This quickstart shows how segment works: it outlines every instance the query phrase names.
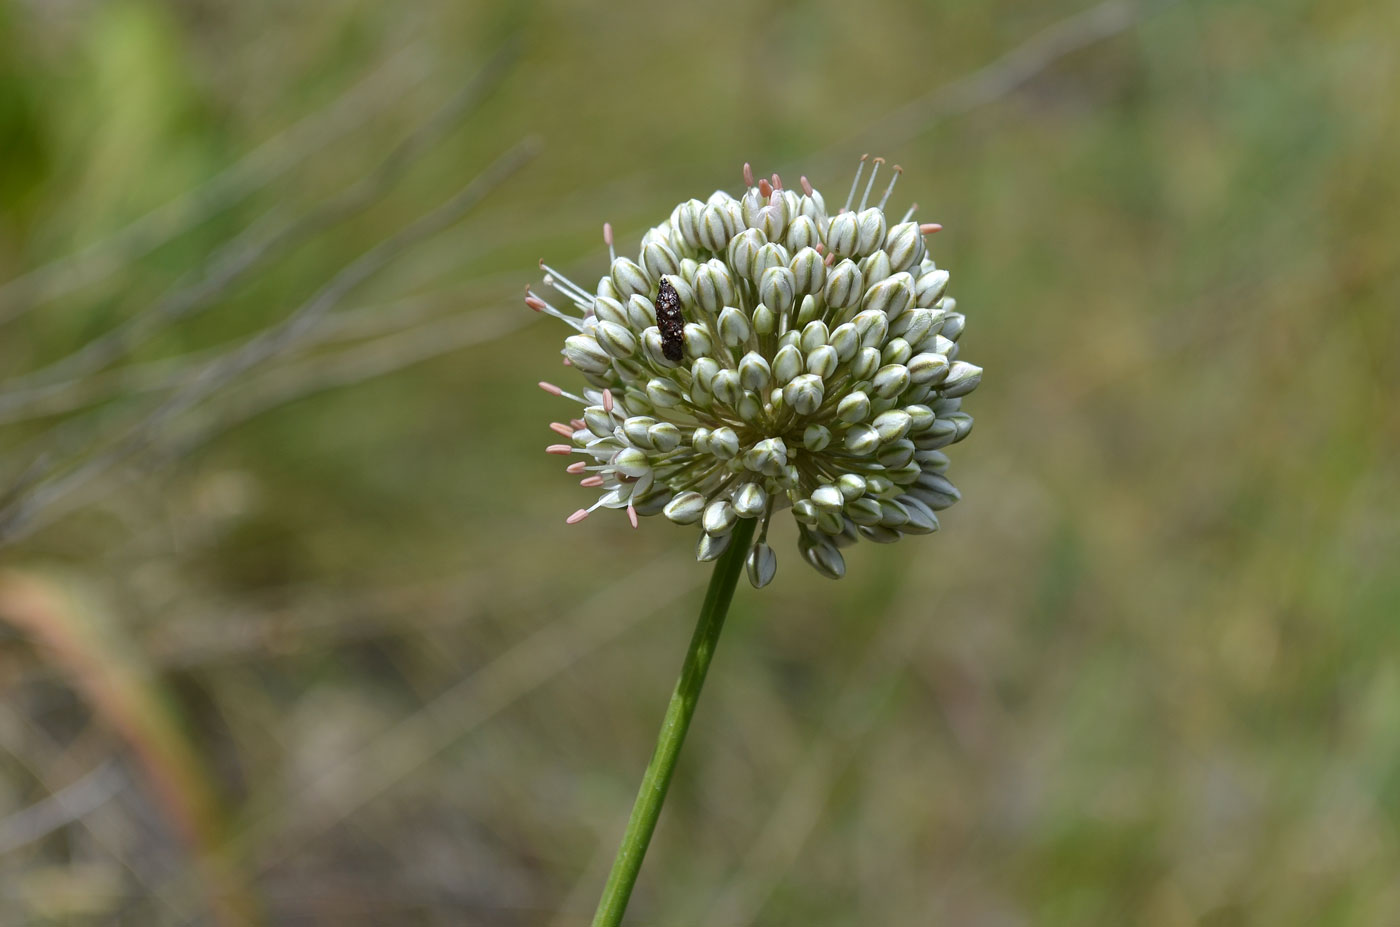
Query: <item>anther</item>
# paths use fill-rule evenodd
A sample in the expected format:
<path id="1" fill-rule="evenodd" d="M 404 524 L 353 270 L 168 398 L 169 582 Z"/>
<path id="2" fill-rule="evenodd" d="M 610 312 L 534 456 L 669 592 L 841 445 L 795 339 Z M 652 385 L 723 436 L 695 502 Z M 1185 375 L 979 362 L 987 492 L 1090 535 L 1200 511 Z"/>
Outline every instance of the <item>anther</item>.
<path id="1" fill-rule="evenodd" d="M 743 166 L 743 175 L 746 187 L 750 188 L 754 186 L 754 178 L 751 166 L 749 162 L 745 162 Z"/>

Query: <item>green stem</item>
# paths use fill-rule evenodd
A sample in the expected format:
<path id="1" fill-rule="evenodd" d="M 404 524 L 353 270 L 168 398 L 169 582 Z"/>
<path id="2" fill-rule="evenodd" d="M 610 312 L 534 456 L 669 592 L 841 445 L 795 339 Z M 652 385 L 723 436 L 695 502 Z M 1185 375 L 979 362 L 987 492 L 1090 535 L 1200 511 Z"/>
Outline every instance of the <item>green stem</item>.
<path id="1" fill-rule="evenodd" d="M 756 524 L 756 519 L 740 519 L 734 529 L 728 546 L 716 562 L 701 612 L 674 691 L 667 708 L 653 755 L 646 770 L 622 841 L 592 923 L 594 927 L 616 927 L 620 925 L 653 833 L 731 601 L 748 552 Z"/>

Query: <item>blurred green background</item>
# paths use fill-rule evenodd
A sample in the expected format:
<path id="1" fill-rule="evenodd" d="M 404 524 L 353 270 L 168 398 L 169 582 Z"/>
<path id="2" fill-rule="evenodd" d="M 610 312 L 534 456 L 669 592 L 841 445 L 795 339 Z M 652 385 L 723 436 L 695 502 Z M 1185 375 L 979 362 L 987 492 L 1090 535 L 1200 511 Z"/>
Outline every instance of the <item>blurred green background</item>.
<path id="1" fill-rule="evenodd" d="M 951 456 L 963 497 L 935 536 L 848 551 L 848 577 L 834 585 L 801 564 L 780 528 L 778 580 L 761 594 L 742 586 L 630 914 L 635 925 L 1400 925 L 1400 69 L 1400 5 L 1380 2 L 834 2 L 414 4 L 0 0 L 0 923 L 586 925 L 640 777 L 706 581 L 689 532 L 654 519 L 633 533 L 619 516 L 563 525 L 585 496 L 542 450 L 560 406 L 533 384 L 557 376 L 561 330 L 520 305 L 540 257 L 590 282 L 606 267 L 599 227 L 610 220 L 625 251 L 682 199 L 741 187 L 740 164 L 807 177 L 838 200 L 867 150 L 906 167 L 896 198 L 946 226 L 930 245 L 969 321 L 963 349 L 987 374 L 967 405 L 979 425 Z M 462 220 L 435 234 L 397 236 L 496 163 Z"/>

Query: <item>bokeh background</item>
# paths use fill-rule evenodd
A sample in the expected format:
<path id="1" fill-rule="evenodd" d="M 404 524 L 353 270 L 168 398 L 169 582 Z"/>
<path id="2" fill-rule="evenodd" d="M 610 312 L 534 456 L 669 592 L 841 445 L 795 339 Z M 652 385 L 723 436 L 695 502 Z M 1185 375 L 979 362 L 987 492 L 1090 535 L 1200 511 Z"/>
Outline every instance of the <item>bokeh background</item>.
<path id="1" fill-rule="evenodd" d="M 542 450 L 561 408 L 534 383 L 557 376 L 561 330 L 520 305 L 541 257 L 587 281 L 604 270 L 603 220 L 627 250 L 680 199 L 739 188 L 742 161 L 841 194 L 864 151 L 906 167 L 895 197 L 946 228 L 930 243 L 969 322 L 963 349 L 987 374 L 967 406 L 979 423 L 952 466 L 964 496 L 934 536 L 850 550 L 848 578 L 831 584 L 801 564 L 780 530 L 778 579 L 760 594 L 742 585 L 630 915 L 636 925 L 1400 925 L 1400 6 L 1379 1 L 982 2 L 448 3 L 0 0 L 0 922 L 7 924 L 587 924 L 708 578 L 685 528 L 599 517 L 565 528 L 582 492 Z"/>

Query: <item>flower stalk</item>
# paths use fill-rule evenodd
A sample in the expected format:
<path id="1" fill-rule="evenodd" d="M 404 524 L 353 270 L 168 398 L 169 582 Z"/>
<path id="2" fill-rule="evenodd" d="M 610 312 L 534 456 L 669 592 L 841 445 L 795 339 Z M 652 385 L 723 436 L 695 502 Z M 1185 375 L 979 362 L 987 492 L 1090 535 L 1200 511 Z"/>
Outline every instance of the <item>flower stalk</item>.
<path id="1" fill-rule="evenodd" d="M 738 521 L 733 529 L 733 539 L 717 560 L 695 630 L 661 726 L 655 750 L 646 770 L 622 841 L 592 923 L 593 927 L 617 927 L 621 922 L 652 836 L 692 717 L 740 575 L 744 570 L 750 542 L 757 523 L 755 519 L 745 518 Z"/>

